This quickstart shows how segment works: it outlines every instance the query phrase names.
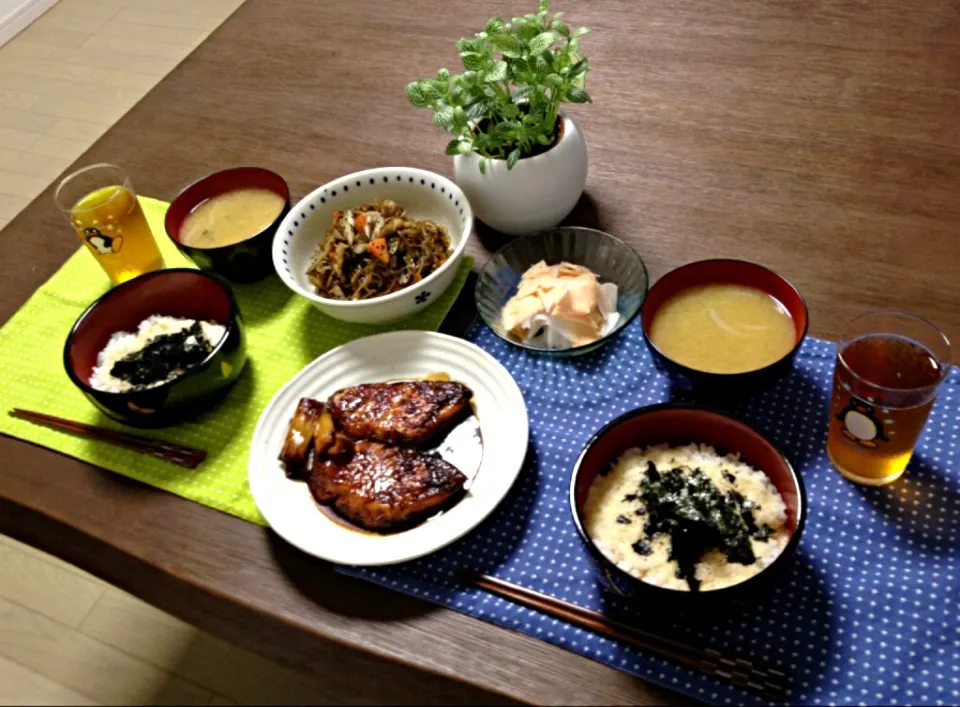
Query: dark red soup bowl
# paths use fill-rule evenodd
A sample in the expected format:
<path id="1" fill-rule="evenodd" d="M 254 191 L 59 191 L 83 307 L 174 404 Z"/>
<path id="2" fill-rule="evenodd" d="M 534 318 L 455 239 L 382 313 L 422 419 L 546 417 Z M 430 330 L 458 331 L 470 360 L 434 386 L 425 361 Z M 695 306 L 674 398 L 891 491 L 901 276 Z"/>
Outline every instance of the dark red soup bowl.
<path id="1" fill-rule="evenodd" d="M 103 413 L 120 422 L 136 427 L 161 427 L 179 423 L 217 402 L 238 379 L 246 362 L 245 333 L 239 309 L 230 287 L 218 277 L 194 269 L 168 269 L 143 275 L 116 287 L 92 304 L 78 319 L 67 338 L 64 350 L 64 365 L 71 380 Z M 98 356 L 114 333 L 122 331 L 134 332 L 143 320 L 152 315 L 161 315 L 216 322 L 226 328 L 225 335 L 204 360 L 173 380 L 153 388 L 119 393 L 99 391 L 89 384 Z"/>
<path id="2" fill-rule="evenodd" d="M 657 368 L 669 376 L 675 395 L 680 391 L 690 391 L 708 398 L 748 395 L 768 385 L 791 370 L 795 358 L 806 336 L 808 325 L 808 311 L 804 300 L 796 288 L 780 275 L 766 267 L 746 261 L 726 259 L 714 259 L 694 262 L 675 269 L 660 278 L 650 291 L 644 304 L 641 317 L 644 336 Z M 735 284 L 759 289 L 779 301 L 791 315 L 795 331 L 794 347 L 779 360 L 763 368 L 739 373 L 712 373 L 691 368 L 667 356 L 653 342 L 650 336 L 651 328 L 660 308 L 674 295 L 688 288 L 711 284 Z"/>
<path id="3" fill-rule="evenodd" d="M 575 525 L 601 576 L 615 593 L 656 608 L 659 618 L 667 620 L 678 614 L 696 615 L 736 611 L 748 609 L 769 594 L 790 563 L 796 551 L 806 519 L 806 497 L 803 482 L 786 457 L 764 436 L 746 423 L 703 407 L 667 403 L 641 408 L 625 414 L 606 425 L 588 443 L 574 466 L 570 489 L 570 503 Z M 709 444 L 721 454 L 738 453 L 742 461 L 767 474 L 784 500 L 790 537 L 783 551 L 771 564 L 749 579 L 726 588 L 697 592 L 669 589 L 644 582 L 623 570 L 604 556 L 586 532 L 583 511 L 590 487 L 596 477 L 606 473 L 622 454 L 631 448 L 641 448 L 664 443 L 674 446 L 696 443 Z"/>
<path id="4" fill-rule="evenodd" d="M 165 218 L 165 229 L 167 234 L 180 250 L 203 269 L 216 271 L 232 281 L 240 283 L 256 281 L 274 272 L 272 257 L 272 244 L 277 230 L 290 208 L 289 188 L 284 179 L 272 171 L 256 167 L 239 167 L 216 172 L 195 182 L 183 189 L 170 205 Z M 284 199 L 284 206 L 278 215 L 266 228 L 244 240 L 228 245 L 211 248 L 203 248 L 186 245 L 181 242 L 181 229 L 188 215 L 204 202 L 214 197 L 237 190 L 254 188 L 265 189 L 273 192 Z"/>

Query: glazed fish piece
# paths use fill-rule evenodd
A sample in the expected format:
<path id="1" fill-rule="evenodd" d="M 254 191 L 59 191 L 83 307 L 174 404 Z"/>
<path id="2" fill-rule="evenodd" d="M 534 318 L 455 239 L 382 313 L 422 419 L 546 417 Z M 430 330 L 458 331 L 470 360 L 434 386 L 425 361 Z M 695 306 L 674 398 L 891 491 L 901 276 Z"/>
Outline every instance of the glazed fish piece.
<path id="1" fill-rule="evenodd" d="M 352 444 L 352 450 L 337 455 L 332 448 L 324 455 L 316 457 L 308 481 L 310 491 L 319 503 L 332 503 L 340 514 L 364 529 L 382 532 L 409 526 L 453 499 L 461 492 L 467 479 L 460 471 L 446 462 L 436 452 L 424 452 L 407 447 L 394 447 L 377 442 L 362 441 Z"/>
<path id="2" fill-rule="evenodd" d="M 312 455 L 322 453 L 333 443 L 335 434 L 333 420 L 325 405 L 321 402 L 310 398 L 302 398 L 299 402 L 289 426 L 279 460 L 284 463 L 288 477 L 300 479 L 305 476 Z"/>
<path id="3" fill-rule="evenodd" d="M 332 395 L 328 404 L 337 427 L 349 437 L 388 443 L 422 445 L 434 440 L 450 429 L 469 413 L 472 393 L 468 387 L 460 383 L 447 381 L 405 381 L 389 383 L 366 384 L 344 389 Z"/>

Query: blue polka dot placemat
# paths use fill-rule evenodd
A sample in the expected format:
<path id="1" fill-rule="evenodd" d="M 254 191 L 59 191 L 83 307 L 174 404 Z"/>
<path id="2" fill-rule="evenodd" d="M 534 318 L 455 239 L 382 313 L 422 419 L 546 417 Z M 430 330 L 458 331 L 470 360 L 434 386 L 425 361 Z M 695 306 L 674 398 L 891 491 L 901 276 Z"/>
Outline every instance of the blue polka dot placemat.
<path id="1" fill-rule="evenodd" d="M 960 481 L 957 420 L 960 409 L 960 374 L 955 370 L 944 385 L 906 475 L 884 488 L 859 487 L 845 480 L 829 465 L 824 449 L 835 345 L 809 338 L 798 356 L 794 373 L 733 412 L 767 432 L 801 471 L 808 491 L 809 517 L 795 562 L 772 596 L 748 613 L 699 625 L 675 624 L 677 634 L 748 658 L 781 663 L 791 673 L 790 703 L 811 705 L 884 704 L 946 705 L 960 703 L 960 622 L 958 618 L 957 556 L 960 551 Z M 636 611 L 606 594 L 597 579 L 569 515 L 568 488 L 572 466 L 588 438 L 604 424 L 628 410 L 669 399 L 669 382 L 654 368 L 637 320 L 606 348 L 580 359 L 558 360 L 528 354 L 505 343 L 479 324 L 467 336 L 497 358 L 517 380 L 527 403 L 531 427 L 531 453 L 522 474 L 504 502 L 480 528 L 440 552 L 413 562 L 385 568 L 338 568 L 343 571 L 557 645 L 636 676 L 715 704 L 755 704 L 758 699 L 733 687 L 480 591 L 457 585 L 456 571 L 468 567 L 596 610 L 612 604 L 619 611 Z"/>

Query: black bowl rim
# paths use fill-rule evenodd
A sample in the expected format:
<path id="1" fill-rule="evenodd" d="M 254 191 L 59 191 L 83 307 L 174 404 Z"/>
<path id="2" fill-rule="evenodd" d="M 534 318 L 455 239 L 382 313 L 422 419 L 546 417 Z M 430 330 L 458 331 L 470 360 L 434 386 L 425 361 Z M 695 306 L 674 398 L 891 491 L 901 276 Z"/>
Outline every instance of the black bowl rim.
<path id="1" fill-rule="evenodd" d="M 283 184 L 286 192 L 285 199 L 285 206 L 273 221 L 255 234 L 231 244 L 206 248 L 183 244 L 171 235 L 166 215 L 164 215 L 164 232 L 173 244 L 182 250 L 195 250 L 200 252 L 209 253 L 228 249 L 260 237 L 272 230 L 276 230 L 291 206 L 291 194 L 289 184 L 283 176 L 270 169 L 254 165 L 246 165 L 227 168 L 213 172 L 198 178 L 181 188 L 170 204 L 166 213 L 170 213 L 168 209 L 190 189 L 199 184 L 218 175 L 238 171 L 257 170 L 271 174 L 278 178 Z"/>
<path id="2" fill-rule="evenodd" d="M 731 380 L 735 377 L 757 374 L 761 375 L 774 369 L 797 353 L 806 339 L 809 329 L 810 317 L 809 308 L 805 299 L 797 288 L 787 279 L 777 272 L 770 268 L 752 261 L 733 258 L 715 258 L 699 260 L 687 263 L 671 270 L 660 277 L 649 290 L 650 294 L 667 277 L 684 269 L 706 263 L 733 263 L 746 264 L 766 271 L 780 280 L 796 294 L 802 305 L 805 316 L 805 325 L 802 333 L 792 348 L 779 359 L 761 368 L 744 371 L 728 373 L 709 372 L 689 367 L 677 361 L 664 353 L 653 342 L 646 327 L 641 319 L 641 327 L 646 344 L 658 355 L 690 377 L 699 376 L 716 376 L 718 380 Z M 642 305 L 646 306 L 648 297 Z"/>
<path id="3" fill-rule="evenodd" d="M 476 306 L 477 311 L 487 328 L 500 338 L 508 343 L 524 350 L 548 356 L 573 355 L 582 352 L 586 353 L 602 346 L 610 341 L 631 323 L 642 311 L 651 288 L 649 274 L 642 256 L 627 242 L 601 230 L 579 226 L 558 226 L 514 239 L 499 249 L 489 258 L 480 271 L 474 293 L 475 305 L 479 300 L 480 281 L 492 265 L 493 259 L 512 248 L 517 244 L 528 239 L 543 237 L 557 231 L 577 231 L 600 235 L 615 241 L 631 252 L 639 263 L 644 275 L 644 290 L 641 301 L 635 312 L 628 317 L 622 318 L 615 328 L 606 335 L 591 343 L 564 349 L 546 349 L 530 346 L 499 333 L 484 315 L 480 307 Z"/>
<path id="4" fill-rule="evenodd" d="M 72 326 L 65 342 L 63 352 L 63 365 L 70 380 L 79 388 L 86 393 L 98 396 L 116 396 L 116 400 L 141 391 L 128 391 L 120 392 L 104 391 L 94 388 L 75 374 L 69 360 L 69 356 L 76 332 L 84 320 L 102 303 L 111 296 L 120 296 L 127 285 L 150 278 L 161 277 L 167 274 L 185 272 L 204 277 L 213 281 L 226 293 L 230 304 L 231 316 L 225 326 L 226 330 L 222 338 L 203 361 L 181 375 L 160 385 L 147 389 L 150 392 L 164 390 L 172 387 L 212 360 L 226 343 L 238 325 L 237 321 L 240 311 L 235 295 L 225 279 L 213 273 L 192 268 L 169 268 L 146 273 L 112 288 L 98 298 L 85 309 Z"/>
<path id="5" fill-rule="evenodd" d="M 584 446 L 574 465 L 569 486 L 569 502 L 571 515 L 578 534 L 590 553 L 599 561 L 602 567 L 631 582 L 638 583 L 652 592 L 673 598 L 692 597 L 689 601 L 696 601 L 696 597 L 723 598 L 758 583 L 765 574 L 768 578 L 773 570 L 789 560 L 795 553 L 807 521 L 807 495 L 803 479 L 787 455 L 764 433 L 755 426 L 739 418 L 706 406 L 671 402 L 666 402 L 640 407 L 620 415 L 593 434 Z M 739 583 L 718 589 L 701 592 L 693 592 L 672 589 L 645 582 L 631 575 L 620 568 L 600 551 L 584 529 L 576 503 L 576 484 L 584 458 L 597 441 L 611 430 L 629 419 L 669 409 L 683 409 L 699 411 L 723 417 L 745 426 L 769 444 L 785 462 L 796 484 L 799 498 L 799 510 L 795 529 L 783 550 L 772 563 L 753 576 Z"/>

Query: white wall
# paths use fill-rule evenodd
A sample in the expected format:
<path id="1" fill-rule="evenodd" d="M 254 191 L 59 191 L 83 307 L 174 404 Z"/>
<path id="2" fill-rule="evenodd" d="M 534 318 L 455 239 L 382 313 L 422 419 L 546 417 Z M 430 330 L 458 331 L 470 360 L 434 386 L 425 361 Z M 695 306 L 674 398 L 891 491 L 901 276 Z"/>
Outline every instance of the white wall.
<path id="1" fill-rule="evenodd" d="M 59 0 L 0 0 L 0 46 L 10 40 L 55 4 Z"/>

